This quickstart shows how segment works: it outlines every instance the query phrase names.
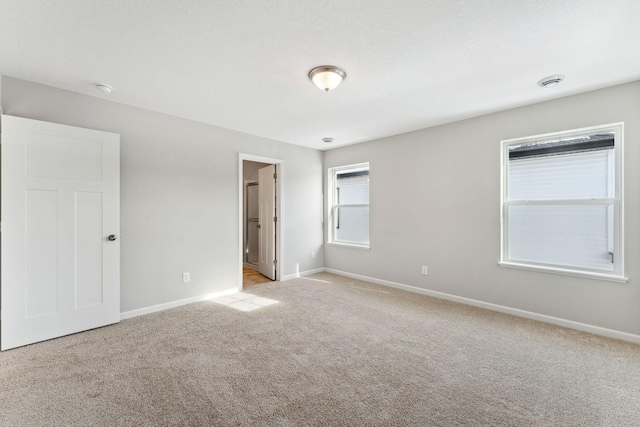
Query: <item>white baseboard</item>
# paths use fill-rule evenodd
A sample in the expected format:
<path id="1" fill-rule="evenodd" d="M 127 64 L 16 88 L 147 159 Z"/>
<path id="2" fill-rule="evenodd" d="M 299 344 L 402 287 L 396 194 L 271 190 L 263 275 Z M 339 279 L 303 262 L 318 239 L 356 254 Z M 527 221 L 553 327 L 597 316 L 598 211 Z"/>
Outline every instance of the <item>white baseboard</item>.
<path id="1" fill-rule="evenodd" d="M 640 344 L 640 335 L 633 334 L 578 322 L 509 307 L 444 293 L 420 288 L 403 284 L 346 272 L 325 267 L 324 271 L 385 286 L 456 302 L 481 308 L 539 321 L 569 328 L 598 335 L 622 340 L 634 343 Z"/>
<path id="2" fill-rule="evenodd" d="M 319 273 L 326 271 L 326 269 L 324 268 L 316 268 L 318 269 L 309 270 L 302 272 L 297 273 L 284 276 L 281 280 L 281 281 L 285 281 L 314 274 Z"/>
<path id="3" fill-rule="evenodd" d="M 151 306 L 121 313 L 120 319 L 123 320 L 143 315 L 161 311 L 200 301 L 209 300 L 221 296 L 241 292 L 238 287 L 214 293 L 189 298 Z"/>

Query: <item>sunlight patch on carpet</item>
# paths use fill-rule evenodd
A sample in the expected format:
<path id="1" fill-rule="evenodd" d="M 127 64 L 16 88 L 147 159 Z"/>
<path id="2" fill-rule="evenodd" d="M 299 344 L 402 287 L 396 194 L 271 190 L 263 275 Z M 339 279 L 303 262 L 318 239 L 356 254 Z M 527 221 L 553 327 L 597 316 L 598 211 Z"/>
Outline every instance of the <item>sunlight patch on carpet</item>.
<path id="1" fill-rule="evenodd" d="M 212 298 L 210 301 L 223 305 L 242 311 L 247 312 L 278 303 L 278 301 L 253 295 L 247 293 L 239 292 L 234 294 L 222 296 L 216 298 Z"/>

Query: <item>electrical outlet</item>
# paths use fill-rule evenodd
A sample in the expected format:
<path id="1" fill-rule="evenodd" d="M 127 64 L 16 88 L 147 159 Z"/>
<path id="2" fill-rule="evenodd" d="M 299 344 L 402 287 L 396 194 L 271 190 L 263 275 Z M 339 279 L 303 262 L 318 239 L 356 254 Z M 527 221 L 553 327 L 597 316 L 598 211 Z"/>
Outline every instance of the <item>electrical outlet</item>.
<path id="1" fill-rule="evenodd" d="M 312 251 L 311 254 L 311 258 L 314 259 L 315 259 L 316 254 L 314 254 L 316 253 Z"/>
<path id="2" fill-rule="evenodd" d="M 428 271 L 427 266 L 422 266 L 422 275 L 427 275 Z"/>
<path id="3" fill-rule="evenodd" d="M 185 272 L 184 274 L 183 272 L 182 279 L 183 283 L 191 282 L 190 281 L 190 274 L 189 272 Z"/>

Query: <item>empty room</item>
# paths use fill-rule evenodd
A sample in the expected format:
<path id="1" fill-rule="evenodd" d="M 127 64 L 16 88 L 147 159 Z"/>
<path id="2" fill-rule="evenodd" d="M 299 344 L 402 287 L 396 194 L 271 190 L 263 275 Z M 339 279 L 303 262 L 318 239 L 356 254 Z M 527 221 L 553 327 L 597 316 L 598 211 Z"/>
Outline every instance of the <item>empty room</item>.
<path id="1" fill-rule="evenodd" d="M 0 426 L 640 426 L 640 159 L 640 1 L 507 1 L 241 1 L 1 0 L 0 5 Z"/>

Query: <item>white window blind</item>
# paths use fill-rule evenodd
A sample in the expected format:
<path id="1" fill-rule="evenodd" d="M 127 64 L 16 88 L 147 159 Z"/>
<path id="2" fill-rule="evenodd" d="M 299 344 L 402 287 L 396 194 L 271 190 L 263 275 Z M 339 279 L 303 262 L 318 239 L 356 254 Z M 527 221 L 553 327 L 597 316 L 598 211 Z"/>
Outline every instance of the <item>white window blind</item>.
<path id="1" fill-rule="evenodd" d="M 343 205 L 358 204 L 369 204 L 369 178 L 368 171 L 363 171 L 358 175 L 352 176 L 348 173 L 336 173 L 337 182 L 336 185 L 338 192 L 338 197 L 337 204 Z"/>
<path id="2" fill-rule="evenodd" d="M 613 197 L 613 149 L 603 149 L 605 150 L 509 160 L 509 200 L 535 200 L 608 198 Z"/>
<path id="3" fill-rule="evenodd" d="M 612 255 L 613 249 L 610 245 L 609 234 L 612 227 L 608 206 L 598 205 L 563 205 L 558 206 L 509 206 L 509 259 L 516 261 L 526 261 L 538 263 L 576 267 L 606 271 L 613 271 Z"/>
<path id="4" fill-rule="evenodd" d="M 613 249 L 609 236 L 613 229 L 613 217 L 609 213 L 612 203 L 604 205 L 576 205 L 559 203 L 554 205 L 509 206 L 509 256 L 511 260 L 551 264 L 607 271 L 613 271 L 612 255 Z M 542 156 L 509 160 L 508 177 L 509 181 L 508 192 L 510 201 L 551 200 L 605 199 L 611 197 L 613 190 L 610 185 L 613 179 L 613 149 Z"/>

